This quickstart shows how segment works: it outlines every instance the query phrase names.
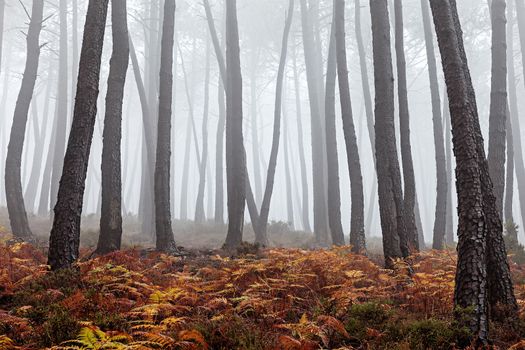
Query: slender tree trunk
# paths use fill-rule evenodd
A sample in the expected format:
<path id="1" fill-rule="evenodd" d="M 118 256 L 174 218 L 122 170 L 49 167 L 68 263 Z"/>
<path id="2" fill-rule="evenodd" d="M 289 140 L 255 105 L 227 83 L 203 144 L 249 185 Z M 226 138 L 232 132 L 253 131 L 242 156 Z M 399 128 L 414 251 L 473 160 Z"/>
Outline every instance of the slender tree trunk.
<path id="1" fill-rule="evenodd" d="M 302 115 L 301 105 L 300 88 L 298 70 L 297 64 L 296 43 L 293 44 L 293 60 L 294 82 L 296 109 L 296 115 L 298 138 L 299 157 L 301 177 L 302 201 L 302 218 L 303 230 L 311 233 L 309 202 L 309 190 L 304 149 L 305 149 L 303 136 Z"/>
<path id="2" fill-rule="evenodd" d="M 171 129 L 172 107 L 173 71 L 174 26 L 175 18 L 175 0 L 165 0 L 164 7 L 164 16 L 161 45 L 161 55 L 159 89 L 159 109 L 157 145 L 155 172 L 155 212 L 156 234 L 156 250 L 172 253 L 177 250 L 172 229 L 170 207 L 170 172 L 171 142 Z"/>
<path id="3" fill-rule="evenodd" d="M 60 0 L 59 5 L 60 28 L 59 49 L 59 66 L 58 77 L 57 100 L 58 107 L 57 110 L 57 127 L 56 136 L 54 139 L 54 152 L 50 199 L 53 206 L 57 198 L 60 176 L 61 178 L 64 158 L 66 139 L 66 132 L 68 124 L 68 36 L 67 32 L 68 28 L 67 21 L 67 0 Z"/>
<path id="4" fill-rule="evenodd" d="M 43 0 L 34 0 L 32 7 L 31 18 L 26 39 L 27 45 L 27 57 L 22 82 L 16 103 L 6 159 L 5 176 L 5 184 L 7 204 L 12 233 L 17 237 L 21 239 L 28 240 L 32 239 L 32 233 L 28 221 L 24 202 L 21 178 L 21 164 L 28 114 L 36 82 L 39 63 L 40 51 L 39 37 L 42 28 L 43 14 Z"/>
<path id="5" fill-rule="evenodd" d="M 351 219 L 350 242 L 354 252 L 364 252 L 366 248 L 364 226 L 364 197 L 361 165 L 353 119 L 350 94 L 350 85 L 348 77 L 345 36 L 345 19 L 344 15 L 345 7 L 345 0 L 335 0 L 335 27 L 337 67 L 344 135 L 346 146 L 347 159 L 350 177 L 351 187 Z"/>
<path id="6" fill-rule="evenodd" d="M 50 144 L 49 147 L 43 174 L 39 203 L 37 212 L 39 216 L 45 216 L 49 215 L 50 197 L 50 191 L 52 170 L 53 158 L 53 144 Z M 55 107 L 53 123 L 50 140 L 54 140 L 56 136 L 56 125 L 57 121 L 56 114 L 57 104 L 55 104 Z"/>
<path id="7" fill-rule="evenodd" d="M 446 170 L 446 162 L 442 121 L 441 106 L 441 100 L 439 94 L 439 88 L 437 74 L 437 68 L 434 49 L 432 31 L 427 0 L 421 0 L 421 4 L 426 48 L 430 86 L 432 105 L 432 116 L 434 135 L 437 186 L 436 189 L 436 205 L 433 236 L 433 249 L 443 249 L 445 244 L 446 218 L 447 179 Z"/>
<path id="8" fill-rule="evenodd" d="M 291 229 L 295 231 L 294 218 L 294 209 L 292 191 L 293 191 L 292 184 L 292 179 L 290 165 L 289 125 L 287 109 L 286 103 L 283 103 L 283 146 L 285 166 L 286 195 L 287 209 L 287 222 Z M 288 90 L 288 84 L 286 84 L 286 89 L 284 90 Z"/>
<path id="9" fill-rule="evenodd" d="M 401 149 L 404 185 L 404 205 L 405 221 L 410 250 L 419 250 L 418 236 L 414 213 L 416 192 L 415 179 L 410 136 L 410 118 L 408 100 L 406 69 L 406 64 L 404 42 L 404 30 L 403 9 L 402 0 L 395 0 L 394 4 L 395 18 L 395 43 L 398 84 L 399 119 L 400 127 Z"/>
<path id="10" fill-rule="evenodd" d="M 327 192 L 328 220 L 333 245 L 341 246 L 345 244 L 344 234 L 341 219 L 341 204 L 339 174 L 339 166 L 337 152 L 337 143 L 335 97 L 337 71 L 335 27 L 336 23 L 336 11 L 338 10 L 334 5 L 333 14 L 333 19 L 330 32 L 329 51 L 327 62 L 327 68 L 325 90 L 325 130 L 327 166 Z"/>
<path id="11" fill-rule="evenodd" d="M 454 170 L 452 167 L 452 141 L 450 109 L 448 108 L 449 103 L 447 95 L 446 87 L 445 87 L 443 103 L 443 116 L 445 123 L 445 128 L 446 138 L 445 142 L 446 150 L 447 176 L 447 182 L 449 185 L 447 189 L 447 201 L 446 224 L 445 242 L 449 246 L 453 246 L 454 240 L 453 204 L 453 193 L 452 189 L 453 185 L 453 176 Z"/>
<path id="12" fill-rule="evenodd" d="M 201 162 L 199 165 L 199 173 L 200 177 L 195 214 L 195 222 L 205 222 L 206 217 L 204 209 L 204 199 L 206 180 L 206 173 L 208 154 L 208 125 L 209 103 L 209 94 L 210 72 L 210 43 L 207 39 L 206 50 L 206 70 L 205 77 L 204 106 L 202 126 L 202 151 Z M 211 187 L 211 184 L 207 185 Z"/>
<path id="13" fill-rule="evenodd" d="M 55 215 L 49 243 L 48 263 L 53 270 L 70 267 L 79 255 L 80 224 L 83 200 L 89 157 L 97 110 L 98 87 L 100 75 L 101 60 L 107 14 L 108 0 L 90 0 L 86 16 L 83 41 L 80 58 L 78 82 L 73 121 L 71 131 L 64 161 L 63 172 L 58 192 L 57 203 L 54 210 Z"/>
<path id="14" fill-rule="evenodd" d="M 227 191 L 228 193 L 228 232 L 224 246 L 229 249 L 237 248 L 242 242 L 246 191 L 246 186 L 238 185 L 246 183 L 246 161 L 242 131 L 243 118 L 242 105 L 242 80 L 240 62 L 240 56 L 239 39 L 237 19 L 237 5 L 236 0 L 226 0 L 226 45 L 227 89 L 226 138 Z"/>
<path id="15" fill-rule="evenodd" d="M 263 190 L 262 185 L 263 184 L 260 155 L 260 148 L 258 124 L 257 97 L 257 67 L 259 62 L 259 56 L 257 48 L 253 45 L 251 52 L 250 90 L 250 100 L 251 128 L 253 167 L 253 179 L 255 190 L 255 197 L 256 203 L 262 203 Z"/>
<path id="16" fill-rule="evenodd" d="M 503 211 L 503 202 L 505 183 L 506 130 L 507 90 L 506 23 L 506 0 L 493 0 L 491 6 L 492 38 L 492 69 L 489 126 L 489 137 L 488 160 L 490 176 L 493 183 L 497 209 L 501 216 Z"/>
<path id="17" fill-rule="evenodd" d="M 514 180 L 514 146 L 513 137 L 512 126 L 510 118 L 510 111 L 507 105 L 507 117 L 506 121 L 507 125 L 507 154 L 506 176 L 505 191 L 504 214 L 503 218 L 506 224 L 514 224 L 513 213 L 513 202 Z M 516 232 L 516 236 L 518 231 L 511 230 Z"/>
<path id="18" fill-rule="evenodd" d="M 106 101 L 106 113 L 104 121 L 101 178 L 101 207 L 100 234 L 97 249 L 97 254 L 104 254 L 120 249 L 122 234 L 122 190 L 121 157 L 122 123 L 122 109 L 125 81 L 129 63 L 129 41 L 127 21 L 127 0 L 118 1 L 112 0 L 111 4 L 113 48 L 109 74 Z"/>
<path id="19" fill-rule="evenodd" d="M 376 165 L 378 177 L 378 188 L 381 222 L 383 234 L 383 247 L 386 266 L 391 267 L 393 258 L 399 257 L 408 250 L 404 225 L 403 200 L 401 190 L 401 177 L 395 137 L 394 106 L 394 95 L 393 74 L 390 45 L 390 29 L 387 4 L 387 0 L 370 0 L 370 7 L 372 22 L 374 69 L 376 91 L 375 112 L 376 122 L 375 126 L 376 144 Z"/>

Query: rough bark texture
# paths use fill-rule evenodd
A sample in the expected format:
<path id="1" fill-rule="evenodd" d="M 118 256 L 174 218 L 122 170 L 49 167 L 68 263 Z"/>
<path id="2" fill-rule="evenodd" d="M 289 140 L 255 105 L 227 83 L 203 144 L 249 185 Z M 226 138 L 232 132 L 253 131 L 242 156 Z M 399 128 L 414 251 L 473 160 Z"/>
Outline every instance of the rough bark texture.
<path id="1" fill-rule="evenodd" d="M 24 142 L 29 110 L 35 86 L 39 64 L 40 50 L 39 38 L 42 27 L 43 13 L 43 9 L 44 5 L 43 0 L 34 0 L 32 7 L 31 18 L 26 38 L 27 48 L 27 55 L 24 72 L 20 89 L 16 102 L 5 165 L 5 185 L 7 205 L 12 234 L 16 237 L 26 240 L 32 239 L 32 233 L 30 229 L 25 208 L 23 194 L 21 179 L 21 165 Z"/>
<path id="2" fill-rule="evenodd" d="M 428 0 L 421 0 L 422 13 L 424 29 L 430 87 L 432 108 L 432 117 L 434 137 L 437 185 L 436 188 L 436 205 L 434 226 L 433 233 L 433 249 L 443 249 L 445 245 L 446 217 L 447 191 L 446 157 L 445 153 L 443 127 L 441 108 L 441 100 L 439 94 L 439 89 L 437 73 L 437 68 L 435 56 L 431 23 L 428 6 Z"/>
<path id="3" fill-rule="evenodd" d="M 339 163 L 337 153 L 337 142 L 335 101 L 335 95 L 337 72 L 336 49 L 335 27 L 336 15 L 336 9 L 334 5 L 334 13 L 329 44 L 329 52 L 327 60 L 327 68 L 325 90 L 325 127 L 327 158 L 327 192 L 328 220 L 333 245 L 341 246 L 345 244 L 344 235 L 341 219 L 341 204 L 339 174 Z"/>
<path id="4" fill-rule="evenodd" d="M 394 90 L 390 43 L 390 26 L 388 18 L 387 0 L 370 0 L 370 8 L 372 21 L 374 69 L 376 91 L 375 106 L 376 164 L 378 180 L 378 189 L 383 245 L 386 267 L 392 266 L 392 259 L 402 256 L 402 250 L 406 252 L 408 247 L 401 248 L 402 242 L 407 243 L 404 225 L 403 200 L 401 190 L 401 177 L 396 144 L 394 120 Z"/>
<path id="5" fill-rule="evenodd" d="M 282 103 L 283 87 L 284 77 L 288 47 L 288 40 L 293 17 L 294 0 L 289 0 L 289 6 L 282 38 L 280 58 L 276 83 L 276 91 L 274 111 L 274 122 L 272 146 L 269 161 L 266 179 L 266 183 L 259 219 L 260 236 L 255 241 L 263 245 L 268 245 L 267 229 L 271 198 L 273 193 L 274 184 L 280 140 L 281 125 Z"/>
<path id="6" fill-rule="evenodd" d="M 300 0 L 301 9 L 302 33 L 305 56 L 307 81 L 308 87 L 310 107 L 312 142 L 313 191 L 314 195 L 313 201 L 314 211 L 314 231 L 317 242 L 322 245 L 326 245 L 328 224 L 327 221 L 327 203 L 325 194 L 326 188 L 325 178 L 326 166 L 324 140 L 317 134 L 320 130 L 324 132 L 320 106 L 320 93 L 319 88 L 320 74 L 318 74 L 319 61 L 316 52 L 313 28 L 309 16 L 309 11 L 306 0 Z"/>
<path id="7" fill-rule="evenodd" d="M 341 109 L 348 167 L 350 176 L 351 190 L 351 214 L 350 243 L 354 252 L 363 252 L 366 248 L 365 242 L 364 221 L 364 202 L 363 183 L 360 160 L 355 129 L 353 119 L 350 94 L 350 87 L 348 75 L 345 35 L 345 0 L 335 0 L 335 5 L 334 9 L 335 17 L 335 27 L 336 49 L 337 67 Z"/>
<path id="8" fill-rule="evenodd" d="M 101 58 L 103 46 L 108 4 L 108 0 L 89 0 L 79 66 L 79 72 L 73 120 L 71 131 L 64 161 L 63 172 L 58 193 L 57 203 L 54 209 L 54 221 L 50 236 L 48 262 L 53 270 L 69 267 L 78 258 L 79 252 L 80 225 L 85 184 L 90 151 L 97 110 L 98 87 L 100 75 Z"/>
<path id="9" fill-rule="evenodd" d="M 246 190 L 246 186 L 238 185 L 246 183 L 246 162 L 242 130 L 243 119 L 242 102 L 242 80 L 240 62 L 240 54 L 237 18 L 236 0 L 226 0 L 226 56 L 227 78 L 226 147 L 227 182 L 228 204 L 228 232 L 224 246 L 229 249 L 235 248 L 242 243 Z"/>
<path id="10" fill-rule="evenodd" d="M 394 4 L 395 18 L 395 44 L 398 84 L 399 121 L 400 125 L 401 150 L 404 186 L 404 205 L 405 221 L 410 251 L 416 251 L 419 249 L 418 235 L 414 214 L 416 190 L 415 183 L 415 178 L 412 154 L 410 135 L 410 118 L 408 100 L 406 69 L 406 62 L 404 48 L 404 33 L 403 10 L 402 0 L 395 0 Z"/>
<path id="11" fill-rule="evenodd" d="M 101 170 L 102 194 L 100 228 L 100 234 L 96 253 L 103 254 L 120 249 L 122 234 L 122 185 L 121 162 L 122 116 L 122 109 L 125 81 L 129 63 L 129 45 L 127 19 L 127 0 L 112 0 L 111 5 L 113 48 L 109 72 L 103 135 L 102 163 Z"/>
<path id="12" fill-rule="evenodd" d="M 172 253 L 177 250 L 175 243 L 171 222 L 170 201 L 170 182 L 171 134 L 172 102 L 173 76 L 174 23 L 175 17 L 175 0 L 165 0 L 164 7 L 164 17 L 162 29 L 160 74 L 159 87 L 159 107 L 157 143 L 155 170 L 155 181 L 154 185 L 155 193 L 155 212 L 156 246 L 156 250 Z"/>
<path id="13" fill-rule="evenodd" d="M 493 0 L 491 6 L 492 40 L 492 44 L 491 55 L 492 53 L 490 112 L 489 119 L 489 135 L 488 160 L 490 176 L 493 183 L 497 209 L 501 216 L 503 212 L 503 202 L 505 183 L 506 133 L 507 88 L 506 25 L 506 0 Z"/>

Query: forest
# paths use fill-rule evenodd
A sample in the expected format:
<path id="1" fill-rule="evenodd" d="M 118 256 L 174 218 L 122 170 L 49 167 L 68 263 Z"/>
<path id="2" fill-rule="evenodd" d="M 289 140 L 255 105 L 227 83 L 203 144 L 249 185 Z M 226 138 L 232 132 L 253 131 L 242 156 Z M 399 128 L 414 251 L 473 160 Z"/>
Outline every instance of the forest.
<path id="1" fill-rule="evenodd" d="M 0 0 L 0 350 L 147 349 L 200 350 L 500 349 L 525 350 L 525 162 L 524 157 L 525 73 L 525 0 Z"/>

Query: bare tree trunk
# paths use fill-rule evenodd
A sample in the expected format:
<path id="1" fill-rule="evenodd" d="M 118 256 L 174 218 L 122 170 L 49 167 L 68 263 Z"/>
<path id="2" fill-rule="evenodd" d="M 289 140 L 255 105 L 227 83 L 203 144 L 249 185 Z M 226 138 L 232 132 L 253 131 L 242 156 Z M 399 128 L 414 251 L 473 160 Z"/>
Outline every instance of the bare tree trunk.
<path id="1" fill-rule="evenodd" d="M 209 94 L 210 72 L 210 43 L 207 39 L 206 50 L 206 70 L 205 77 L 204 106 L 202 126 L 202 151 L 201 162 L 199 165 L 199 173 L 200 177 L 195 214 L 195 221 L 201 223 L 205 221 L 206 217 L 204 209 L 204 198 L 206 182 L 206 174 L 208 154 L 208 125 L 209 103 Z M 207 185 L 211 187 L 211 184 Z"/>
<path id="2" fill-rule="evenodd" d="M 53 144 L 51 143 L 49 147 L 43 174 L 42 183 L 38 208 L 37 212 L 39 216 L 45 216 L 49 215 L 50 197 L 50 191 L 52 170 L 53 158 Z M 57 121 L 56 114 L 57 104 L 55 104 L 55 109 L 54 114 L 53 123 L 50 140 L 54 140 L 56 136 L 56 125 Z"/>
<path id="3" fill-rule="evenodd" d="M 289 133 L 289 124 L 288 120 L 289 116 L 287 112 L 287 107 L 286 103 L 283 103 L 283 146 L 285 166 L 286 195 L 287 209 L 287 222 L 291 229 L 295 231 L 294 216 L 294 209 L 292 191 L 293 191 L 292 184 L 292 179 L 290 166 Z M 288 84 L 286 84 L 286 90 L 288 90 Z"/>
<path id="4" fill-rule="evenodd" d="M 513 214 L 513 202 L 514 180 L 514 148 L 512 126 L 510 118 L 510 112 L 507 104 L 507 116 L 506 120 L 507 126 L 507 157 L 506 176 L 505 191 L 504 214 L 503 218 L 506 224 L 510 224 L 514 223 Z M 516 234 L 517 237 L 517 231 L 513 230 Z"/>
<path id="5" fill-rule="evenodd" d="M 21 180 L 21 161 L 24 143 L 29 108 L 31 103 L 37 76 L 40 53 L 40 49 L 39 38 L 42 27 L 43 15 L 43 0 L 34 0 L 32 7 L 31 18 L 26 38 L 27 46 L 27 57 L 22 82 L 16 103 L 6 159 L 5 176 L 5 184 L 7 204 L 12 233 L 17 237 L 26 240 L 32 239 L 32 233 L 29 225 L 25 208 Z"/>
<path id="6" fill-rule="evenodd" d="M 242 242 L 246 191 L 246 186 L 238 185 L 246 183 L 246 161 L 242 131 L 243 118 L 242 105 L 242 80 L 240 62 L 239 36 L 238 32 L 236 0 L 226 0 L 226 45 L 227 89 L 226 143 L 227 186 L 228 200 L 228 232 L 224 246 L 229 249 L 237 248 Z"/>
<path id="7" fill-rule="evenodd" d="M 328 221 L 333 245 L 341 246 L 345 244 L 344 234 L 341 219 L 341 204 L 339 174 L 339 166 L 337 152 L 337 144 L 335 98 L 337 71 L 335 27 L 336 23 L 336 9 L 334 5 L 333 12 L 333 19 L 330 32 L 329 51 L 327 62 L 327 68 L 325 90 L 325 130 L 327 166 L 327 193 Z"/>
<path id="8" fill-rule="evenodd" d="M 159 110 L 157 146 L 155 172 L 155 212 L 156 234 L 156 250 L 172 253 L 177 250 L 172 229 L 170 207 L 170 172 L 171 142 L 171 125 L 172 111 L 173 65 L 174 32 L 175 12 L 175 0 L 165 0 L 164 7 L 164 16 L 161 45 L 161 56 L 159 88 Z"/>
<path id="9" fill-rule="evenodd" d="M 258 126 L 257 93 L 257 69 L 259 58 L 259 54 L 257 48 L 253 45 L 251 52 L 250 90 L 250 100 L 251 128 L 253 167 L 253 179 L 255 190 L 255 197 L 256 203 L 262 203 L 263 190 L 262 185 L 263 184 L 260 155 L 260 147 Z"/>
<path id="10" fill-rule="evenodd" d="M 378 177 L 378 188 L 381 223 L 383 234 L 383 247 L 386 267 L 391 267 L 393 258 L 399 257 L 408 250 L 404 225 L 403 200 L 401 190 L 401 177 L 395 137 L 393 71 L 392 67 L 390 43 L 390 29 L 387 4 L 387 0 L 370 0 L 370 8 L 372 20 L 374 70 L 376 91 L 375 112 L 376 122 L 375 126 L 376 144 L 376 165 Z"/>
<path id="11" fill-rule="evenodd" d="M 410 117 L 408 101 L 407 81 L 406 72 L 406 62 L 404 48 L 404 30 L 403 9 L 402 0 L 395 0 L 394 4 L 395 18 L 395 42 L 396 58 L 398 81 L 398 92 L 399 114 L 401 145 L 401 151 L 403 171 L 404 187 L 404 205 L 405 221 L 409 243 L 409 248 L 416 251 L 419 250 L 418 236 L 414 213 L 416 192 L 414 170 L 410 137 Z"/>
<path id="12" fill-rule="evenodd" d="M 108 0 L 90 0 L 87 11 L 83 42 L 81 51 L 77 89 L 72 127 L 64 161 L 63 172 L 59 187 L 57 203 L 54 210 L 55 215 L 49 243 L 48 263 L 53 270 L 70 267 L 79 255 L 80 225 L 84 192 L 90 151 L 96 117 L 99 79 L 108 5 Z"/>
<path id="13" fill-rule="evenodd" d="M 111 4 L 113 48 L 109 74 L 106 101 L 106 113 L 104 122 L 101 176 L 101 205 L 100 234 L 97 249 L 97 254 L 104 254 L 120 249 L 122 234 L 122 190 L 121 157 L 122 123 L 122 109 L 125 81 L 129 63 L 129 41 L 127 19 L 127 0 L 116 1 L 112 0 Z"/>
<path id="14" fill-rule="evenodd" d="M 302 200 L 302 222 L 304 231 L 311 232 L 309 204 L 309 190 L 304 149 L 305 149 L 303 137 L 302 116 L 301 105 L 300 89 L 297 62 L 296 43 L 293 44 L 293 60 L 294 82 L 296 110 L 299 155 L 301 178 Z"/>
<path id="15" fill-rule="evenodd" d="M 365 251 L 366 247 L 364 227 L 364 201 L 363 184 L 360 159 L 352 112 L 350 93 L 350 86 L 348 76 L 348 70 L 346 53 L 345 30 L 345 0 L 335 0 L 335 6 L 334 10 L 335 16 L 335 28 L 337 67 L 344 135 L 346 146 L 347 159 L 350 177 L 351 187 L 351 218 L 350 241 L 354 252 L 361 253 Z"/>
<path id="16" fill-rule="evenodd" d="M 59 8 L 60 26 L 59 51 L 59 66 L 58 77 L 57 100 L 58 107 L 57 110 L 57 127 L 56 136 L 54 139 L 54 150 L 50 200 L 50 205 L 54 204 L 57 198 L 60 176 L 61 178 L 64 158 L 66 139 L 66 132 L 68 124 L 68 49 L 67 0 L 60 0 Z"/>
<path id="17" fill-rule="evenodd" d="M 453 176 L 454 170 L 452 167 L 452 141 L 450 109 L 448 108 L 449 103 L 447 95 L 446 87 L 445 87 L 443 103 L 443 117 L 445 124 L 445 128 L 446 138 L 445 142 L 446 150 L 447 176 L 447 182 L 449 185 L 447 189 L 447 201 L 446 224 L 445 242 L 449 246 L 453 246 L 454 240 L 453 204 L 453 195 L 452 191 L 453 183 Z"/>
<path id="18" fill-rule="evenodd" d="M 421 4 L 423 20 L 428 67 L 432 105 L 432 116 L 434 135 L 437 186 L 436 189 L 436 205 L 433 235 L 433 249 L 443 249 L 445 244 L 446 218 L 447 179 L 446 170 L 446 162 L 442 121 L 441 104 L 437 74 L 437 68 L 434 50 L 432 30 L 427 0 L 421 0 Z"/>
<path id="19" fill-rule="evenodd" d="M 506 0 L 493 0 L 491 6 L 492 38 L 492 68 L 490 109 L 489 124 L 489 135 L 488 160 L 490 176 L 492 180 L 494 188 L 494 193 L 496 197 L 496 206 L 499 213 L 503 215 L 503 201 L 505 185 L 506 128 L 507 92 L 507 62 L 506 51 L 507 47 L 506 40 Z"/>

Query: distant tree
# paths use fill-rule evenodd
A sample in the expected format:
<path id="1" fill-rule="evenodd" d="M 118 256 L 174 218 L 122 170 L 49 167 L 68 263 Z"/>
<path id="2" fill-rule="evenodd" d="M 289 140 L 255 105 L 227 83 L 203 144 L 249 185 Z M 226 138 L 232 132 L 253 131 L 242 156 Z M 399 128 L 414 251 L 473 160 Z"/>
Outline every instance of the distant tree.
<path id="1" fill-rule="evenodd" d="M 79 255 L 80 225 L 86 176 L 92 139 L 96 117 L 99 79 L 108 5 L 108 0 L 90 0 L 87 11 L 79 67 L 79 72 L 72 127 L 64 161 L 63 172 L 58 193 L 57 202 L 54 211 L 54 219 L 49 244 L 48 263 L 53 270 L 70 267 Z"/>
<path id="2" fill-rule="evenodd" d="M 120 249 L 122 234 L 122 185 L 121 162 L 122 116 L 122 109 L 125 81 L 129 63 L 129 40 L 127 24 L 127 0 L 112 0 L 111 5 L 113 48 L 108 81 L 103 136 L 101 179 L 102 183 L 102 196 L 100 226 L 100 234 L 96 253 L 103 254 Z"/>
<path id="3" fill-rule="evenodd" d="M 246 159 L 242 131 L 243 118 L 242 101 L 242 81 L 240 61 L 239 35 L 238 31 L 237 14 L 237 5 L 236 0 L 226 0 L 226 58 L 227 78 L 226 82 L 227 100 L 226 127 L 226 155 L 227 177 L 228 209 L 228 232 L 224 246 L 229 249 L 234 249 L 242 243 L 242 239 L 246 193 L 246 186 L 241 185 L 246 183 Z"/>
<path id="4" fill-rule="evenodd" d="M 387 0 L 370 0 L 370 8 L 372 20 L 373 48 L 375 84 L 376 89 L 375 108 L 376 163 L 378 180 L 378 188 L 381 223 L 383 234 L 383 247 L 386 267 L 392 267 L 392 259 L 406 255 L 408 251 L 408 245 L 404 223 L 403 200 L 400 169 L 396 144 L 394 121 L 394 98 L 393 73 L 390 44 L 390 27 L 387 4 Z"/>
<path id="5" fill-rule="evenodd" d="M 172 253 L 177 250 L 172 230 L 170 206 L 170 173 L 171 139 L 172 99 L 173 83 L 173 62 L 174 40 L 175 9 L 176 7 L 175 0 L 165 0 L 164 7 L 164 15 L 161 45 L 161 54 L 159 96 L 159 107 L 157 143 L 155 173 L 155 212 L 156 234 L 156 250 Z"/>
<path id="6" fill-rule="evenodd" d="M 345 36 L 345 0 L 334 0 L 336 51 L 340 100 L 346 149 L 348 167 L 350 176 L 351 190 L 351 218 L 350 241 L 354 252 L 364 252 L 366 248 L 364 226 L 364 201 L 363 182 L 361 168 L 361 163 L 353 119 L 350 94 L 350 82 L 349 84 Z"/>
<path id="7" fill-rule="evenodd" d="M 0 73 L 1 71 L 2 56 L 3 50 L 3 44 L 4 26 L 5 4 L 5 0 L 0 0 Z"/>
<path id="8" fill-rule="evenodd" d="M 39 36 L 42 28 L 43 16 L 43 9 L 44 5 L 43 0 L 34 0 L 32 6 L 30 22 L 26 38 L 27 46 L 27 53 L 25 67 L 22 82 L 16 103 L 6 159 L 5 172 L 5 185 L 7 205 L 12 233 L 17 237 L 21 239 L 28 240 L 32 239 L 32 233 L 28 221 L 24 201 L 21 180 L 21 165 L 23 149 L 29 109 L 33 95 L 38 71 L 40 52 Z"/>
<path id="9" fill-rule="evenodd" d="M 401 150 L 404 186 L 404 204 L 405 222 L 409 244 L 409 248 L 414 251 L 419 251 L 418 234 L 415 219 L 415 208 L 416 190 L 414 169 L 411 144 L 410 135 L 410 118 L 408 98 L 404 36 L 403 4 L 402 0 L 394 0 L 395 22 L 395 44 L 397 71 L 400 133 L 401 143 Z"/>

